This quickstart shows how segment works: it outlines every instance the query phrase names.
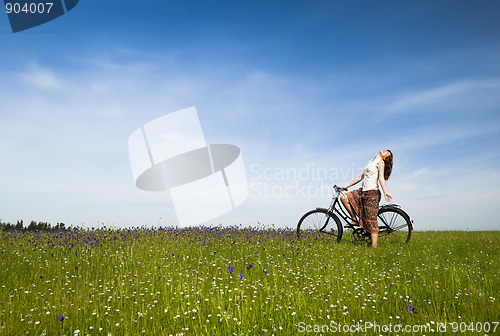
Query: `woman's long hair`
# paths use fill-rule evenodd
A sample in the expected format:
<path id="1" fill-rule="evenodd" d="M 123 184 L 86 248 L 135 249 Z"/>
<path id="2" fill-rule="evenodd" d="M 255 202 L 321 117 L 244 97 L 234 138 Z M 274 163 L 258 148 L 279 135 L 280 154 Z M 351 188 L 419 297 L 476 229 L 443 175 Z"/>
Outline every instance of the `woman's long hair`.
<path id="1" fill-rule="evenodd" d="M 391 174 L 393 166 L 393 155 L 391 151 L 389 150 L 390 155 L 385 158 L 384 161 L 385 166 L 384 171 L 384 176 L 385 180 L 388 180 Z"/>

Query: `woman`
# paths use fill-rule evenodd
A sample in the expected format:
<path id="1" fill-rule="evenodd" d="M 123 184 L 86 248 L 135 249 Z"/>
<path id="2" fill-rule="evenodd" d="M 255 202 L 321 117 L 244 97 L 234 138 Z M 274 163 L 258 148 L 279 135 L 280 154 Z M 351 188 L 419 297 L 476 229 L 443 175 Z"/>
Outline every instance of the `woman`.
<path id="1" fill-rule="evenodd" d="M 378 184 L 380 183 L 387 202 L 391 201 L 392 197 L 387 191 L 386 183 L 392 171 L 393 161 L 393 156 L 391 150 L 381 150 L 375 158 L 369 161 L 363 172 L 355 179 L 342 188 L 346 189 L 362 181 L 362 188 L 347 193 L 341 197 L 341 201 L 351 216 L 354 220 L 345 227 L 351 227 L 358 224 L 356 220 L 356 214 L 358 214 L 359 224 L 367 231 L 371 233 L 372 248 L 376 248 L 378 240 L 378 223 L 377 218 L 379 205 L 381 194 L 378 188 Z"/>

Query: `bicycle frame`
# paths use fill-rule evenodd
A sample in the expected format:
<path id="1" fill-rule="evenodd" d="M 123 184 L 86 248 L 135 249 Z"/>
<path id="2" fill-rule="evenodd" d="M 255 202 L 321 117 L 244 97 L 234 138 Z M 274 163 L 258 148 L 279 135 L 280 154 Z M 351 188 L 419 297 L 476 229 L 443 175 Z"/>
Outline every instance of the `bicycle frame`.
<path id="1" fill-rule="evenodd" d="M 344 194 L 341 187 L 336 186 L 336 185 L 332 187 L 336 190 L 332 198 L 332 200 L 328 209 L 326 209 L 329 213 L 338 215 L 337 216 L 337 217 L 342 219 L 347 223 L 351 223 L 349 222 L 355 221 L 348 213 L 346 209 L 341 205 L 340 196 Z M 318 209 L 325 209 L 323 208 L 315 208 Z"/>
<path id="2" fill-rule="evenodd" d="M 341 205 L 340 196 L 345 194 L 342 188 L 334 185 L 335 192 L 333 196 L 329 207 L 327 210 L 331 215 L 335 215 L 343 220 L 347 223 L 356 222 L 356 220 L 351 217 L 343 205 Z M 379 228 L 379 234 L 385 234 L 390 233 L 393 231 L 388 225 Z M 390 204 L 385 204 L 379 207 L 379 209 L 390 208 L 396 208 L 401 210 L 401 208 L 398 204 L 388 203 Z M 353 229 L 355 233 L 363 232 L 368 233 L 361 227 L 356 225 Z M 409 220 L 409 226 L 413 231 L 413 220 L 405 213 Z M 319 209 L 324 209 L 322 208 L 316 208 Z"/>

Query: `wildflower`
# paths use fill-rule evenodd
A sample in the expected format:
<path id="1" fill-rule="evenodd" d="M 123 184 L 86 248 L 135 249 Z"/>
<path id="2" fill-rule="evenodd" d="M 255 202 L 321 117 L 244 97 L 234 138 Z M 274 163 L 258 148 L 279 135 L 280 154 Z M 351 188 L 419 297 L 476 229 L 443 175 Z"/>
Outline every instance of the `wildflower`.
<path id="1" fill-rule="evenodd" d="M 264 268 L 263 273 L 267 275 L 268 273 Z"/>
<path id="2" fill-rule="evenodd" d="M 62 315 L 60 315 L 56 318 L 61 322 L 63 322 L 64 318 Z"/>
<path id="3" fill-rule="evenodd" d="M 241 279 L 243 278 L 243 274 L 240 273 L 239 276 L 240 280 Z"/>
<path id="4" fill-rule="evenodd" d="M 229 273 L 233 272 L 234 268 L 234 266 L 229 266 L 227 270 L 229 271 L 227 272 L 231 272 Z"/>
<path id="5" fill-rule="evenodd" d="M 409 311 L 415 313 L 416 313 L 416 312 L 415 308 L 410 305 L 409 304 L 408 309 Z"/>
<path id="6" fill-rule="evenodd" d="M 161 274 L 159 277 L 158 275 L 158 280 L 161 279 Z"/>
<path id="7" fill-rule="evenodd" d="M 248 270 L 253 267 L 253 266 L 254 265 L 250 264 L 245 268 Z"/>

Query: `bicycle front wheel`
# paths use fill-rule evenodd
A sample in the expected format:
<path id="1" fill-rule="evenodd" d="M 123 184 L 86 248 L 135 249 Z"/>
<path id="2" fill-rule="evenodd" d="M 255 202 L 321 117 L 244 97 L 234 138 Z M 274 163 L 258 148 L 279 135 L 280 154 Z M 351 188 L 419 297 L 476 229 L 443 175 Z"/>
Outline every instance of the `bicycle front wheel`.
<path id="1" fill-rule="evenodd" d="M 315 209 L 304 214 L 297 224 L 297 235 L 299 239 L 310 237 L 316 239 L 322 236 L 329 235 L 337 242 L 341 240 L 343 231 L 340 220 L 326 209 Z"/>
<path id="2" fill-rule="evenodd" d="M 378 217 L 379 235 L 379 242 L 384 243 L 406 243 L 410 241 L 412 230 L 412 224 L 408 215 L 401 209 L 394 207 L 383 207 L 379 209 Z"/>

